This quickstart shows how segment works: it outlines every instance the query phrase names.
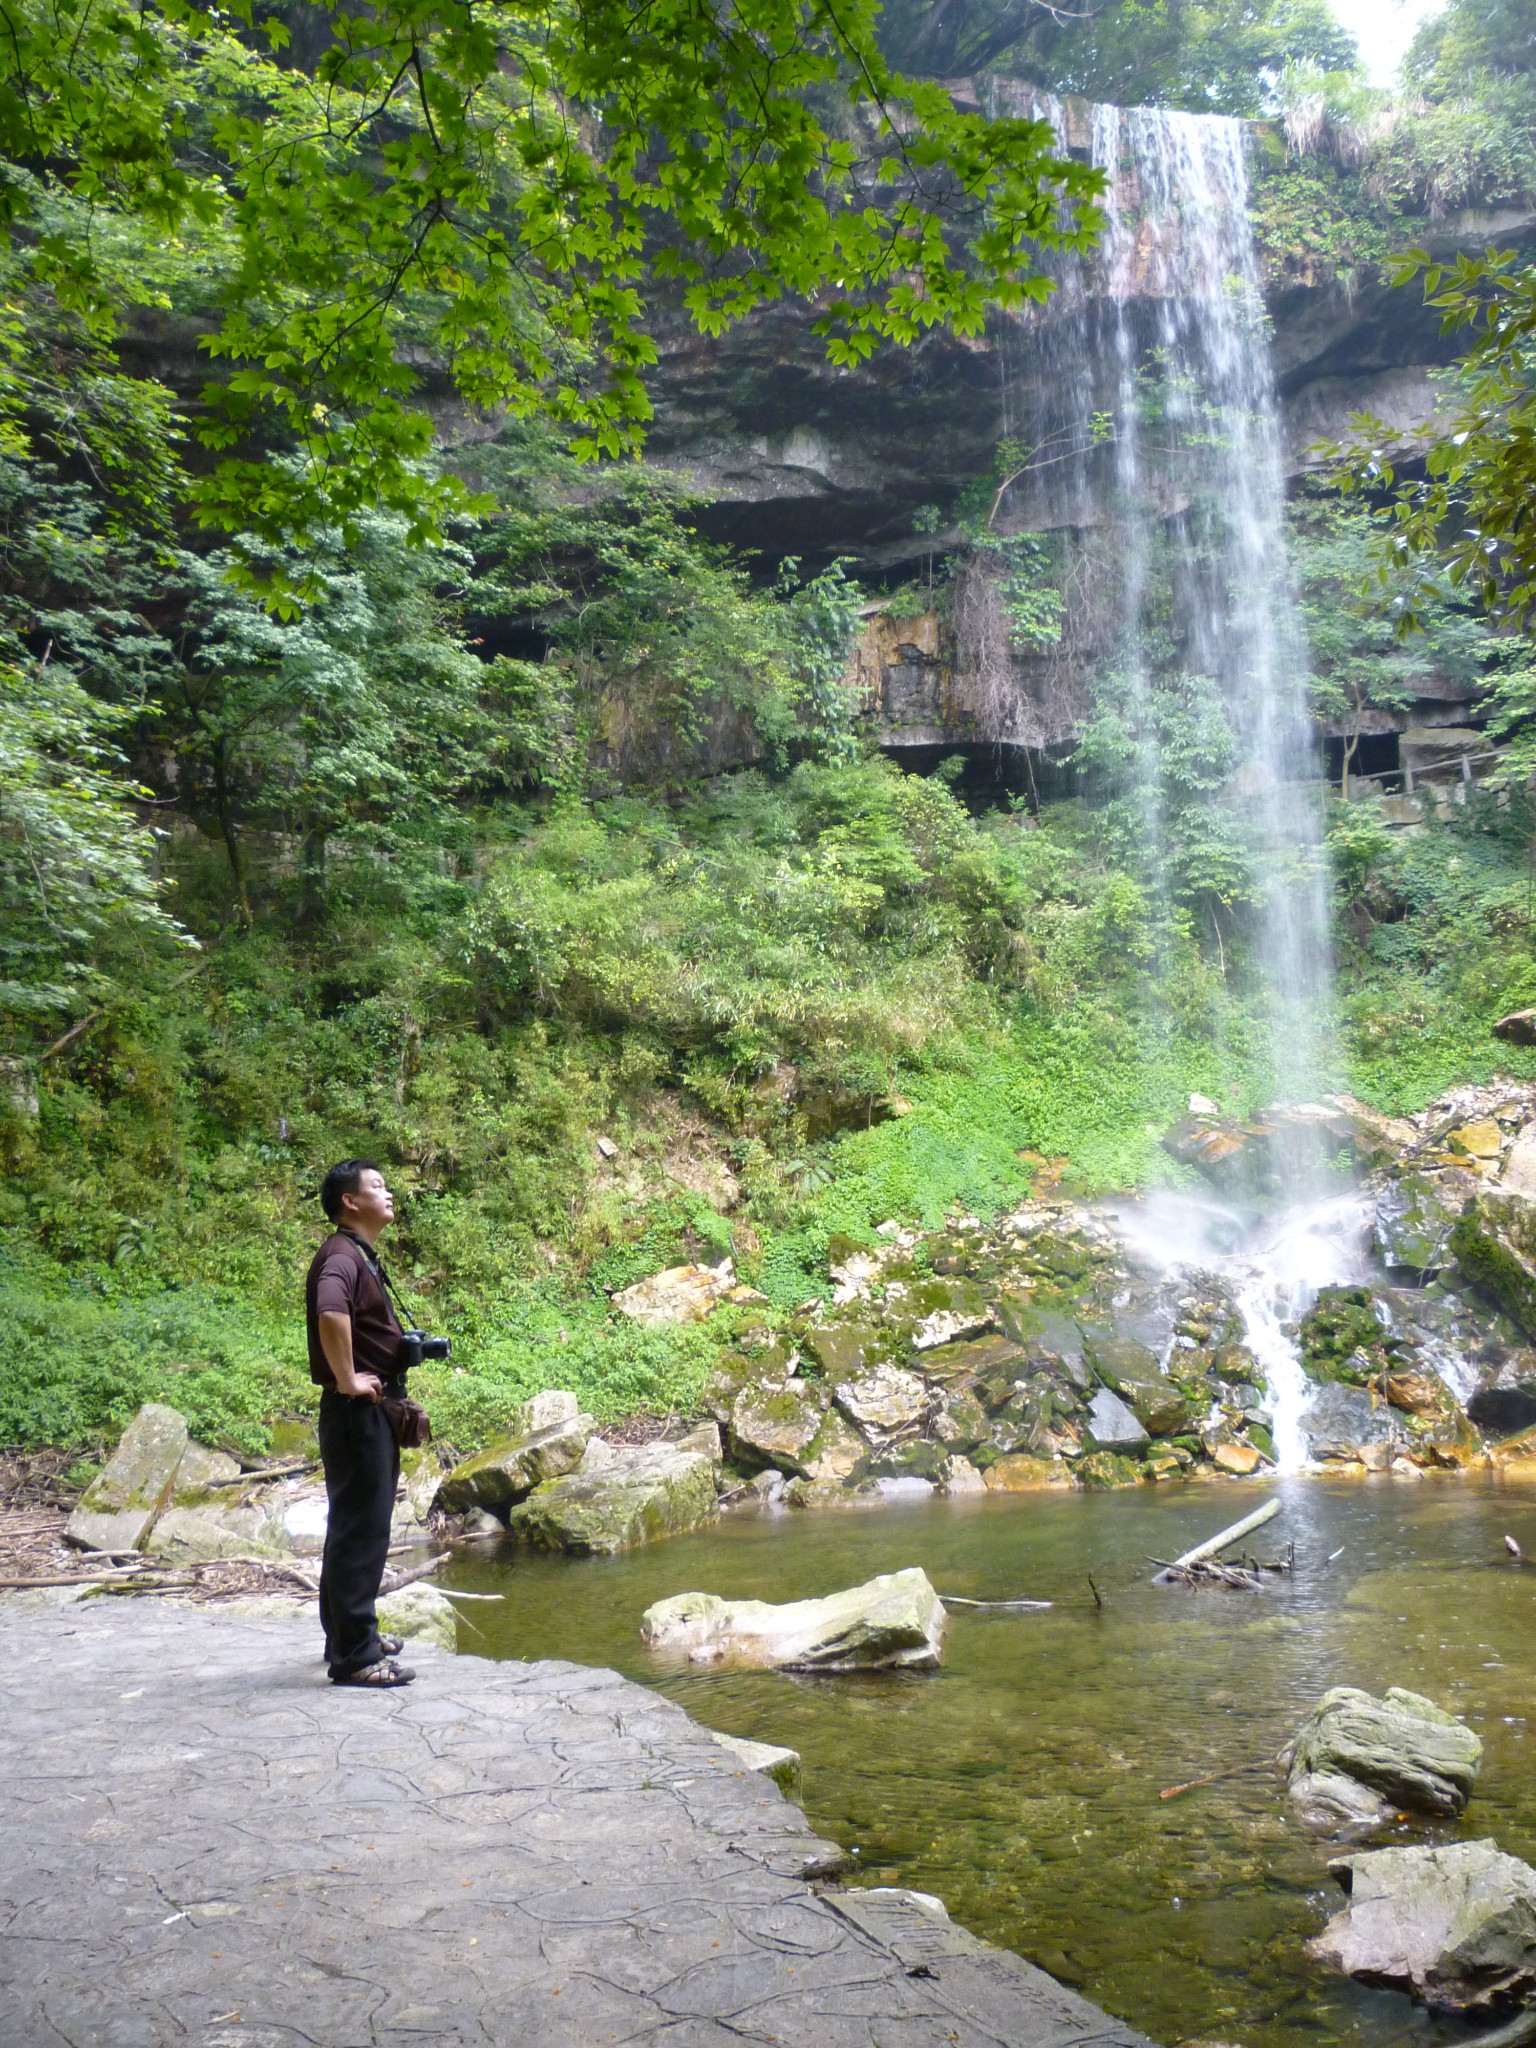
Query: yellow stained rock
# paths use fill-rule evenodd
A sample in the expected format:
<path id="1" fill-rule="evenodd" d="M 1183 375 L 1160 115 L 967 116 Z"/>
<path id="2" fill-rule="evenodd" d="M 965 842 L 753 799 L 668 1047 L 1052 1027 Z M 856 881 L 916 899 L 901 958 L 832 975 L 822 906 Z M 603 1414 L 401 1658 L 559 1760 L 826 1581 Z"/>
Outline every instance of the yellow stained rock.
<path id="1" fill-rule="evenodd" d="M 1248 1476 L 1257 1470 L 1262 1462 L 1261 1454 L 1256 1447 L 1247 1443 L 1225 1442 L 1217 1445 L 1212 1453 L 1212 1461 L 1220 1469 L 1237 1476 Z"/>
<path id="2" fill-rule="evenodd" d="M 1501 1133 L 1499 1125 L 1491 1120 L 1466 1124 L 1449 1133 L 1446 1142 L 1449 1149 L 1454 1153 L 1481 1160 L 1498 1158 L 1501 1147 Z"/>
<path id="3" fill-rule="evenodd" d="M 986 1486 L 992 1490 L 1017 1491 L 1045 1487 L 1071 1486 L 1073 1482 L 1071 1474 L 1061 1462 L 1024 1453 L 1015 1453 L 1000 1458 L 984 1473 Z"/>

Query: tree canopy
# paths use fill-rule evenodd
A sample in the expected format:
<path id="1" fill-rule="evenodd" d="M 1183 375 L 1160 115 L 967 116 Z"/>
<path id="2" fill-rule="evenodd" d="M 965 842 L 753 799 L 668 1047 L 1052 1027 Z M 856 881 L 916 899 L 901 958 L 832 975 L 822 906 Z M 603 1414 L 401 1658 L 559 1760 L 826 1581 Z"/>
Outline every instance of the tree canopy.
<path id="1" fill-rule="evenodd" d="M 1357 64 L 1356 45 L 1325 0 L 1105 0 L 1105 4 L 1065 7 L 1029 0 L 887 0 L 879 33 L 894 62 L 913 69 L 948 76 L 994 68 L 1048 87 L 1120 104 L 1156 103 L 1253 117 L 1270 110 L 1276 86 L 1288 66 L 1309 65 L 1328 73 L 1353 70 Z"/>
<path id="2" fill-rule="evenodd" d="M 349 540 L 364 509 L 404 514 L 424 539 L 470 496 L 453 471 L 433 462 L 429 397 L 484 416 L 547 414 L 567 424 L 585 454 L 633 452 L 644 434 L 655 293 L 669 290 L 708 334 L 787 293 L 808 299 L 833 361 L 855 363 L 883 340 L 909 342 L 935 323 L 978 332 L 987 307 L 1046 295 L 1040 251 L 1091 237 L 1096 174 L 1058 152 L 1047 124 L 963 112 L 939 86 L 897 76 L 875 42 L 876 0 L 401 0 L 309 10 L 308 62 L 299 65 L 288 20 L 172 0 L 16 0 L 0 50 L 0 215 L 9 234 L 10 284 L 44 287 L 68 317 L 108 341 L 135 304 L 208 318 L 203 344 L 217 365 L 196 430 L 217 458 L 192 485 L 197 517 L 237 536 L 249 577 L 282 599 L 293 594 L 281 549 L 336 524 Z"/>

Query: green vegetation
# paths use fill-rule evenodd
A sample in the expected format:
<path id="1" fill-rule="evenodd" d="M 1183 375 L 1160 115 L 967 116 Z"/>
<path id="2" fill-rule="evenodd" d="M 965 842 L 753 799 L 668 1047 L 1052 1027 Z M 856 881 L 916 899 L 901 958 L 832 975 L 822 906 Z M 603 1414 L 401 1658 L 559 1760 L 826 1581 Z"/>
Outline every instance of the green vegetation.
<path id="1" fill-rule="evenodd" d="M 828 1247 L 899 1219 L 993 1212 L 1041 1186 L 1089 1192 L 1179 1176 L 1158 1140 L 1195 1090 L 1244 1113 L 1272 1094 L 1257 970 L 1265 916 L 1226 708 L 1150 598 L 1143 674 L 1103 658 L 1053 802 L 967 808 L 959 761 L 920 779 L 875 756 L 843 672 L 869 596 L 848 564 L 745 563 L 700 538 L 687 483 L 633 462 L 657 307 L 710 331 L 785 293 L 808 298 L 835 362 L 1039 294 L 1033 247 L 1081 243 L 1094 179 L 1035 123 L 986 120 L 886 73 L 867 4 L 833 15 L 812 0 L 634 16 L 586 1 L 561 13 L 325 9 L 218 18 L 172 6 L 132 17 L 78 0 L 24 13 L 0 58 L 6 248 L 0 308 L 0 1309 L 12 1337 L 0 1389 L 0 1442 L 98 1448 L 143 1398 L 172 1400 L 203 1437 L 253 1450 L 310 1401 L 294 1304 L 324 1166 L 343 1153 L 378 1154 L 402 1195 L 391 1263 L 425 1322 L 451 1331 L 455 1357 L 422 1380 L 441 1437 L 468 1450 L 541 1385 L 570 1386 L 601 1417 L 689 1406 L 720 1346 L 756 1325 L 786 1326 L 825 1285 Z M 1438 679 L 1489 716 L 1502 771 L 1422 833 L 1400 831 L 1378 800 L 1341 802 L 1331 825 L 1343 975 L 1339 1080 L 1393 1109 L 1494 1067 L 1488 1019 L 1536 996 L 1531 923 L 1536 670 L 1472 599 L 1520 607 L 1519 584 L 1397 564 L 1372 591 L 1369 512 L 1314 499 L 1297 507 L 1297 569 L 1318 663 L 1316 706 L 1354 762 L 1368 724 Z M 945 29 L 969 64 L 1006 28 L 1043 82 L 1293 116 L 1316 85 L 1326 117 L 1261 179 L 1258 204 L 1289 259 L 1342 272 L 1385 257 L 1403 225 L 1448 193 L 1464 78 L 1503 61 L 1448 35 L 1423 61 L 1441 182 L 1344 148 L 1371 110 L 1327 10 L 1285 0 L 1254 9 L 1109 7 L 1091 21 L 892 7 L 888 47 Z M 1011 484 L 1114 431 L 1095 414 L 1074 451 L 1007 442 L 958 504 L 918 512 L 936 557 L 903 596 L 970 622 L 993 653 L 1049 656 L 1066 635 L 1065 543 L 998 530 Z M 613 1312 L 610 1295 L 670 1262 L 727 1258 L 760 1295 L 692 1328 L 644 1331 Z M 1477 493 L 1477 442 L 1461 467 L 1438 465 L 1399 529 Z M 194 405 L 144 372 L 157 333 L 167 376 L 201 332 L 213 385 Z M 1514 305 L 1525 286 L 1498 267 L 1436 283 Z M 1500 403 L 1524 404 L 1525 331 L 1501 368 Z"/>

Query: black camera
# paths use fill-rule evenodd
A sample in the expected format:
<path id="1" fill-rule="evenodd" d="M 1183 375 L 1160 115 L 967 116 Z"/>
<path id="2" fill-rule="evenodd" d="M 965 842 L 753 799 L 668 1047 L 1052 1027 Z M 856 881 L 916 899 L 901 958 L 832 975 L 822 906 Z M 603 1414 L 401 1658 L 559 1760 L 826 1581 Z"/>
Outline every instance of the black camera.
<path id="1" fill-rule="evenodd" d="M 402 1370 L 407 1370 L 427 1362 L 447 1359 L 451 1352 L 451 1340 L 446 1337 L 429 1335 L 415 1328 L 401 1331 L 399 1350 L 399 1365 Z"/>

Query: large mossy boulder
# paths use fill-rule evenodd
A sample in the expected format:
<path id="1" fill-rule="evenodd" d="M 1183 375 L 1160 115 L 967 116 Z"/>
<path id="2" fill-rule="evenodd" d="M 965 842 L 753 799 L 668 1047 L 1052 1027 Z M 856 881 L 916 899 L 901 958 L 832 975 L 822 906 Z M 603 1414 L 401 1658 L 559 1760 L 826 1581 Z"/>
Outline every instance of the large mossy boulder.
<path id="1" fill-rule="evenodd" d="M 1145 1477 L 1144 1468 L 1130 1459 L 1106 1450 L 1099 1450 L 1083 1457 L 1076 1463 L 1075 1474 L 1078 1484 L 1089 1490 L 1104 1490 L 1136 1485 Z"/>
<path id="2" fill-rule="evenodd" d="M 447 1651 L 456 1651 L 458 1646 L 458 1617 L 453 1602 L 437 1588 L 421 1583 L 416 1583 L 380 1597 L 377 1608 L 378 1624 L 383 1631 L 407 1639 L 429 1642 Z"/>
<path id="3" fill-rule="evenodd" d="M 597 1424 L 593 1417 L 580 1413 L 576 1395 L 552 1389 L 535 1397 L 518 1412 L 511 1434 L 457 1466 L 442 1482 L 436 1499 L 451 1514 L 481 1509 L 505 1518 L 508 1511 L 537 1487 L 578 1467 Z"/>
<path id="4" fill-rule="evenodd" d="M 1129 1408 L 1147 1436 L 1176 1436 L 1191 1426 L 1190 1402 L 1179 1384 L 1162 1371 L 1156 1354 L 1144 1343 L 1129 1337 L 1087 1330 L 1084 1334 L 1084 1356 L 1101 1382 Z M 1101 1443 L 1108 1441 L 1095 1426 L 1093 1433 Z"/>
<path id="5" fill-rule="evenodd" d="M 1366 1984 L 1404 1991 L 1435 2010 L 1471 2014 L 1527 2003 L 1536 1992 L 1536 1871 L 1487 1839 L 1435 1847 L 1403 1847 L 1359 1852 L 1334 1860 L 1329 1867 L 1347 1894 L 1348 1904 L 1308 1946 L 1312 1956 Z"/>
<path id="6" fill-rule="evenodd" d="M 188 1424 L 179 1412 L 160 1403 L 142 1406 L 124 1432 L 105 1468 L 91 1483 L 66 1522 L 67 1540 L 84 1549 L 125 1551 L 142 1548 L 156 1518 L 171 1498 L 177 1472 L 188 1446 Z"/>
<path id="7" fill-rule="evenodd" d="M 846 1484 L 862 1473 L 870 1455 L 869 1445 L 835 1406 L 827 1410 L 816 1434 L 804 1451 L 805 1476 L 814 1482 Z"/>
<path id="8" fill-rule="evenodd" d="M 925 1572 L 913 1567 L 825 1597 L 782 1604 L 727 1600 L 709 1593 L 688 1592 L 657 1603 L 645 1611 L 641 1626 L 643 1640 L 654 1650 L 686 1654 L 692 1661 L 829 1673 L 886 1668 L 934 1668 L 940 1661 L 947 1616 Z"/>
<path id="9" fill-rule="evenodd" d="M 737 1390 L 725 1425 L 731 1450 L 736 1459 L 751 1467 L 770 1466 L 792 1475 L 810 1476 L 812 1448 L 823 1426 L 824 1411 L 821 1399 L 807 1383 L 792 1375 L 748 1382 Z"/>
<path id="10" fill-rule="evenodd" d="M 1384 1328 L 1370 1290 L 1360 1286 L 1331 1286 L 1320 1289 L 1314 1304 L 1302 1318 L 1299 1333 L 1301 1361 L 1306 1374 L 1315 1380 L 1363 1387 L 1384 1375 L 1389 1363 Z"/>
<path id="11" fill-rule="evenodd" d="M 805 1349 L 825 1377 L 832 1381 L 854 1378 L 861 1375 L 880 1347 L 881 1333 L 876 1326 L 865 1322 L 853 1321 L 814 1326 L 807 1331 L 803 1340 Z"/>
<path id="12" fill-rule="evenodd" d="M 508 1526 L 514 1536 L 537 1549 L 580 1555 L 612 1555 L 700 1526 L 718 1515 L 714 1468 L 708 1455 L 661 1444 L 617 1449 L 594 1437 L 576 1470 L 540 1486 L 510 1514 Z"/>
<path id="13" fill-rule="evenodd" d="M 983 1474 L 983 1483 L 987 1489 L 1002 1492 L 1032 1491 L 1043 1488 L 1071 1487 L 1074 1483 L 1071 1471 L 1061 1459 L 1021 1452 L 1005 1454 L 988 1463 Z"/>
<path id="14" fill-rule="evenodd" d="M 1459 1816 L 1469 1801 L 1482 1760 L 1482 1742 L 1472 1730 L 1426 1698 L 1394 1687 L 1380 1699 L 1354 1688 L 1335 1688 L 1324 1695 L 1298 1732 L 1287 1752 L 1289 1786 L 1293 1797 L 1305 1804 L 1309 1778 L 1343 1778 L 1365 1787 L 1396 1808 L 1429 1815 Z"/>
<path id="15" fill-rule="evenodd" d="M 1491 1191 L 1473 1196 L 1451 1232 L 1450 1245 L 1465 1278 L 1488 1289 L 1527 1335 L 1536 1336 L 1536 1201 L 1522 1194 Z"/>

